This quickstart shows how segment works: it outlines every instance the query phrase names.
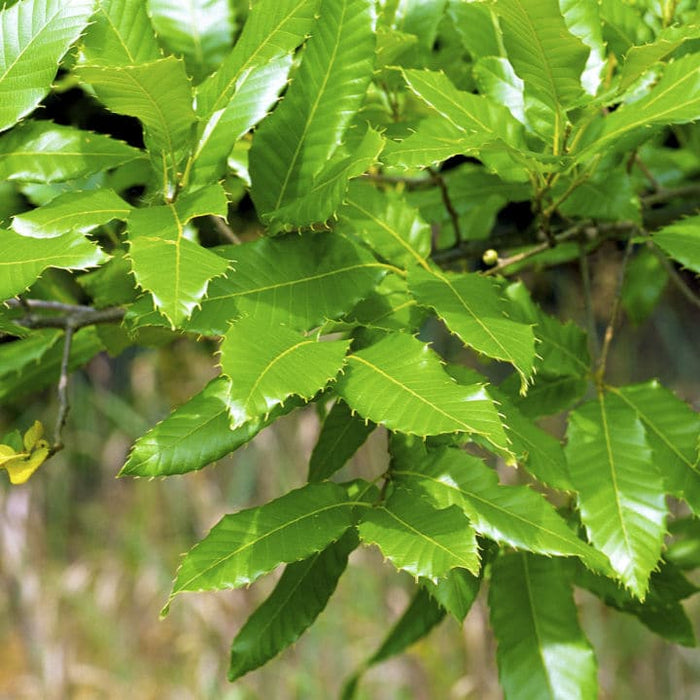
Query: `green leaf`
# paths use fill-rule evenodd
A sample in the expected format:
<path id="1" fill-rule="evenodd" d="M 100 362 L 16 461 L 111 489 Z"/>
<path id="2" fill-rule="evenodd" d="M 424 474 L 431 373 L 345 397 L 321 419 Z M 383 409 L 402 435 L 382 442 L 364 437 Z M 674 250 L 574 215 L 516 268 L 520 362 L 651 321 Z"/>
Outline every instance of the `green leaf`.
<path id="1" fill-rule="evenodd" d="M 551 112 L 551 133 L 553 137 L 553 154 L 558 155 L 565 125 L 565 110 L 573 105 L 582 97 L 581 77 L 590 51 L 579 39 L 569 32 L 556 0 L 497 0 L 496 8 L 508 57 L 517 75 L 524 81 L 526 94 L 542 102 Z"/>
<path id="2" fill-rule="evenodd" d="M 629 262 L 626 268 L 621 296 L 621 303 L 627 317 L 634 325 L 638 326 L 648 319 L 660 301 L 669 279 L 669 274 L 657 255 L 654 251 L 647 247 L 642 247 Z"/>
<path id="3" fill-rule="evenodd" d="M 497 56 L 501 53 L 500 40 L 494 21 L 492 6 L 482 3 L 471 2 L 466 3 L 461 0 L 450 0 L 447 11 L 448 16 L 452 19 L 455 28 L 462 40 L 463 45 L 475 61 L 480 57 L 491 56 Z"/>
<path id="4" fill-rule="evenodd" d="M 30 365 L 40 363 L 45 354 L 57 343 L 62 334 L 58 329 L 37 329 L 27 338 L 10 342 L 4 342 L 0 344 L 0 376 L 22 373 Z"/>
<path id="5" fill-rule="evenodd" d="M 68 231 L 87 233 L 93 229 L 114 219 L 125 220 L 133 208 L 109 188 L 91 191 L 66 193 L 57 197 L 47 204 L 27 212 L 14 216 L 11 227 L 21 235 L 39 238 L 57 237 Z"/>
<path id="6" fill-rule="evenodd" d="M 135 281 L 130 273 L 131 267 L 124 254 L 120 251 L 115 251 L 112 258 L 96 270 L 79 276 L 77 282 L 91 297 L 96 308 L 104 308 L 110 306 L 128 304 L 135 301 L 138 295 Z"/>
<path id="7" fill-rule="evenodd" d="M 246 20 L 242 33 L 233 50 L 224 60 L 220 68 L 197 89 L 197 113 L 201 120 L 197 132 L 197 144 L 194 156 L 193 178 L 198 182 L 210 182 L 223 175 L 227 157 L 235 142 L 267 114 L 285 85 L 292 62 L 292 53 L 311 31 L 319 0 L 263 0 L 255 3 Z"/>
<path id="8" fill-rule="evenodd" d="M 700 215 L 688 217 L 670 225 L 664 227 L 653 234 L 653 242 L 673 258 L 696 273 L 700 274 Z"/>
<path id="9" fill-rule="evenodd" d="M 428 635 L 431 630 L 445 618 L 445 611 L 424 588 L 419 588 L 404 612 L 388 633 L 375 653 L 364 662 L 361 666 L 344 684 L 341 693 L 342 700 L 349 700 L 355 696 L 359 682 L 363 674 L 370 668 L 392 657 L 404 652 L 413 644 Z"/>
<path id="10" fill-rule="evenodd" d="M 12 231 L 0 229 L 0 301 L 22 293 L 49 267 L 64 269 L 84 269 L 96 266 L 106 261 L 107 257 L 100 248 L 79 234 L 71 233 L 48 239 L 38 239 L 22 236 Z"/>
<path id="11" fill-rule="evenodd" d="M 178 198 L 175 203 L 132 210 L 128 223 L 129 241 L 129 254 L 135 279 L 141 287 L 152 294 L 155 305 L 168 319 L 174 328 L 189 317 L 204 296 L 211 280 L 226 273 L 229 267 L 228 261 L 185 237 L 185 225 L 196 216 L 209 215 L 226 216 L 227 202 L 225 193 L 220 185 L 212 185 Z"/>
<path id="12" fill-rule="evenodd" d="M 594 545 L 607 555 L 613 568 L 627 588 L 642 600 L 648 588 L 649 576 L 659 560 L 665 528 L 666 509 L 660 472 L 652 457 L 643 425 L 632 408 L 613 395 L 601 395 L 599 399 L 585 404 L 571 414 L 567 433 L 568 443 L 566 448 L 570 477 L 577 491 L 581 518 Z"/>
<path id="13" fill-rule="evenodd" d="M 594 700 L 598 697 L 595 656 L 579 625 L 570 583 L 559 561 L 522 553 L 512 553 L 498 557 L 493 565 L 489 597 L 490 619 L 498 643 L 497 656 L 500 681 L 508 700 L 524 700 L 552 698 L 567 700 L 574 698 Z"/>
<path id="14" fill-rule="evenodd" d="M 599 168 L 594 176 L 578 185 L 560 205 L 557 209 L 563 214 L 572 218 L 577 217 L 611 221 L 629 220 L 641 223 L 640 203 L 630 176 L 625 167 L 619 167 L 614 169 L 604 168 Z"/>
<path id="15" fill-rule="evenodd" d="M 483 436 L 499 449 L 508 452 L 508 443 L 495 407 L 482 385 L 460 386 L 444 372 L 436 355 L 425 345 L 409 335 L 395 333 L 387 336 L 375 344 L 348 356 L 346 366 L 336 385 L 336 390 L 349 406 L 364 418 L 398 431 L 423 436 L 455 432 L 475 433 Z"/>
<path id="16" fill-rule="evenodd" d="M 338 374 L 343 364 L 350 340 L 322 342 L 281 325 L 254 317 L 245 317 L 233 325 L 225 335 L 220 349 L 222 373 L 231 378 L 232 382 L 228 403 L 233 429 L 258 416 L 265 416 L 276 406 L 284 402 L 287 397 L 295 395 L 307 400 L 311 398 Z"/>
<path id="17" fill-rule="evenodd" d="M 588 388 L 588 379 L 573 376 L 561 375 L 550 375 L 545 372 L 540 372 L 535 375 L 534 385 L 530 387 L 526 396 L 519 396 L 520 379 L 515 373 L 499 387 L 510 396 L 512 402 L 516 405 L 519 411 L 531 419 L 558 413 L 569 408 L 584 396 Z"/>
<path id="18" fill-rule="evenodd" d="M 231 45 L 233 37 L 233 20 L 228 0 L 191 0 L 185 4 L 174 3 L 169 0 L 148 0 L 151 20 L 156 31 L 171 52 L 183 57 L 190 73 L 199 79 L 219 66 Z"/>
<path id="19" fill-rule="evenodd" d="M 33 111 L 49 91 L 60 61 L 85 28 L 93 9 L 93 0 L 22 0 L 16 4 L 0 11 L 0 43 L 4 47 L 0 57 L 0 131 L 5 130 Z"/>
<path id="20" fill-rule="evenodd" d="M 251 583 L 283 563 L 289 563 L 310 557 L 341 537 L 353 523 L 352 509 L 355 503 L 349 500 L 345 490 L 336 484 L 325 482 L 320 484 L 309 484 L 261 506 L 224 516 L 202 541 L 190 550 L 181 563 L 169 600 L 181 592 L 243 587 Z"/>
<path id="21" fill-rule="evenodd" d="M 172 198 L 181 175 L 180 166 L 191 144 L 194 123 L 196 119 L 192 106 L 193 94 L 182 61 L 171 56 L 149 63 L 123 67 L 82 66 L 77 69 L 79 77 L 93 87 L 99 99 L 112 111 L 136 117 L 143 123 L 145 141 L 157 170 L 163 173 L 166 198 Z"/>
<path id="22" fill-rule="evenodd" d="M 376 506 L 363 512 L 358 527 L 361 540 L 369 544 L 375 544 L 397 569 L 404 570 L 417 577 L 422 577 L 435 582 L 456 567 L 465 568 L 476 575 L 479 571 L 479 560 L 475 534 L 465 516 L 456 506 L 438 510 L 420 497 L 401 489 L 396 489 L 384 504 Z"/>
<path id="23" fill-rule="evenodd" d="M 410 263 L 426 264 L 426 260 L 431 251 L 431 238 L 430 227 L 421 217 L 418 211 L 407 203 L 404 197 L 394 191 L 381 192 L 369 183 L 354 181 L 349 186 L 344 205 L 339 214 L 339 229 L 354 234 L 384 259 L 396 264 L 408 265 Z"/>
<path id="24" fill-rule="evenodd" d="M 477 458 L 455 448 L 444 448 L 421 457 L 414 452 L 410 459 L 401 459 L 392 470 L 393 477 L 407 489 L 428 499 L 441 509 L 454 504 L 464 512 L 478 533 L 503 544 L 537 553 L 558 556 L 577 556 L 589 567 L 608 569 L 604 557 L 578 538 L 543 495 L 524 485 L 499 485 L 497 473 Z"/>
<path id="25" fill-rule="evenodd" d="M 347 565 L 349 554 L 358 546 L 357 532 L 353 529 L 344 534 L 340 539 L 319 552 L 302 561 L 288 565 L 271 594 L 251 615 L 235 637 L 231 649 L 231 660 L 228 673 L 229 681 L 234 681 L 250 671 L 264 664 L 298 639 L 324 609 Z"/>
<path id="26" fill-rule="evenodd" d="M 71 127 L 58 125 L 48 121 L 29 121 L 0 137 L 0 180 L 10 180 L 30 182 L 63 182 L 115 167 L 142 157 L 142 152 L 110 137 Z"/>
<path id="27" fill-rule="evenodd" d="M 147 11 L 147 4 L 141 0 L 99 0 L 96 11 L 82 44 L 82 58 L 91 65 L 124 66 L 149 63 L 162 57 Z"/>
<path id="28" fill-rule="evenodd" d="M 645 383 L 617 388 L 610 387 L 609 391 L 621 399 L 637 416 L 644 426 L 648 443 L 653 452 L 653 460 L 661 474 L 667 492 L 684 499 L 696 514 L 700 514 L 700 470 L 697 460 L 697 440 L 700 433 L 700 415 L 654 379 Z"/>
<path id="29" fill-rule="evenodd" d="M 293 202 L 309 188 L 315 186 L 317 176 L 342 142 L 348 125 L 361 103 L 372 74 L 375 48 L 373 3 L 368 0 L 322 0 L 311 38 L 307 41 L 300 66 L 281 104 L 256 132 L 250 155 L 250 171 L 252 182 L 252 196 L 258 211 L 264 219 L 269 219 L 275 211 Z"/>
<path id="30" fill-rule="evenodd" d="M 584 42 L 582 43 L 591 49 L 581 79 L 582 85 L 589 95 L 596 95 L 599 89 L 606 60 L 606 47 L 603 39 L 599 6 L 597 0 L 559 0 L 559 6 L 569 32 Z"/>
<path id="31" fill-rule="evenodd" d="M 532 377 L 535 355 L 533 330 L 531 326 L 515 322 L 507 318 L 508 302 L 502 295 L 499 285 L 493 280 L 474 274 L 452 274 L 433 269 L 429 271 L 415 267 L 409 270 L 409 289 L 419 303 L 433 309 L 453 333 L 459 337 L 464 344 L 490 357 L 509 362 L 514 365 L 521 377 L 521 394 L 526 392 L 528 380 Z"/>
<path id="32" fill-rule="evenodd" d="M 515 119 L 524 125 L 528 124 L 525 108 L 524 85 L 523 81 L 518 77 L 508 59 L 500 56 L 486 56 L 475 63 L 473 70 L 480 92 L 492 101 L 507 107 Z"/>
<path id="33" fill-rule="evenodd" d="M 194 314 L 190 328 L 206 334 L 224 334 L 228 328 L 230 320 L 242 313 L 254 316 L 271 315 L 281 323 L 302 331 L 310 329 L 329 319 L 336 318 L 353 307 L 358 301 L 366 296 L 384 273 L 383 266 L 368 252 L 336 233 L 325 232 L 290 235 L 275 239 L 265 238 L 228 249 L 225 253 L 235 260 L 235 274 L 213 281 L 200 311 Z"/>
<path id="34" fill-rule="evenodd" d="M 457 568 L 450 571 L 446 577 L 440 580 L 437 584 L 427 581 L 423 583 L 424 586 L 435 600 L 461 624 L 465 619 L 477 597 L 481 584 L 481 577 L 475 576 L 465 569 Z"/>
<path id="35" fill-rule="evenodd" d="M 309 482 L 321 481 L 330 477 L 343 466 L 364 442 L 376 426 L 372 423 L 364 421 L 354 415 L 348 406 L 342 401 L 338 400 L 333 406 L 324 420 L 321 431 L 309 461 Z"/>

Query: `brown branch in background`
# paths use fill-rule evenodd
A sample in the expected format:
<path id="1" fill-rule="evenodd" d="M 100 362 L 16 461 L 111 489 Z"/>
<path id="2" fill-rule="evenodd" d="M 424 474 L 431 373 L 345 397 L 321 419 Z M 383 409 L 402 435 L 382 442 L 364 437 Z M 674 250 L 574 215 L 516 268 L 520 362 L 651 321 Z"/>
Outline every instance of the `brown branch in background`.
<path id="1" fill-rule="evenodd" d="M 627 266 L 633 246 L 633 236 L 630 236 L 628 240 L 618 276 L 616 291 L 608 323 L 605 332 L 597 368 L 595 374 L 596 384 L 602 392 L 602 390 L 608 355 L 611 344 L 614 334 L 615 326 L 619 312 L 625 275 Z"/>
<path id="2" fill-rule="evenodd" d="M 675 188 L 666 189 L 662 188 L 658 191 L 648 195 L 641 197 L 641 202 L 644 207 L 650 207 L 657 204 L 666 202 L 675 198 L 692 197 L 700 197 L 700 183 L 696 183 Z"/>
<path id="3" fill-rule="evenodd" d="M 588 328 L 588 340 L 589 350 L 592 358 L 598 358 L 600 349 L 592 298 L 590 268 L 588 261 L 588 253 L 585 249 L 583 240 L 580 241 L 579 262 L 579 266 L 584 298 L 585 315 Z"/>
<path id="4" fill-rule="evenodd" d="M 221 217 L 213 215 L 209 215 L 208 217 L 213 226 L 222 237 L 229 242 L 237 245 L 241 245 L 242 241 Z"/>
<path id="5" fill-rule="evenodd" d="M 73 336 L 75 329 L 72 323 L 69 320 L 65 329 L 63 351 L 57 388 L 58 403 L 59 405 L 54 432 L 54 443 L 51 449 L 52 454 L 57 452 L 63 448 L 62 432 L 65 425 L 70 407 L 68 393 L 68 384 L 69 362 Z"/>
<path id="6" fill-rule="evenodd" d="M 435 184 L 433 178 L 420 177 L 413 177 L 391 176 L 378 173 L 365 173 L 361 178 L 380 184 L 403 185 L 410 189 L 430 186 Z"/>
<path id="7" fill-rule="evenodd" d="M 443 203 L 449 215 L 455 235 L 455 244 L 457 245 L 461 242 L 462 238 L 459 222 L 459 216 L 453 205 L 444 179 L 438 171 L 430 167 L 427 169 L 431 176 L 433 181 L 440 190 Z"/>

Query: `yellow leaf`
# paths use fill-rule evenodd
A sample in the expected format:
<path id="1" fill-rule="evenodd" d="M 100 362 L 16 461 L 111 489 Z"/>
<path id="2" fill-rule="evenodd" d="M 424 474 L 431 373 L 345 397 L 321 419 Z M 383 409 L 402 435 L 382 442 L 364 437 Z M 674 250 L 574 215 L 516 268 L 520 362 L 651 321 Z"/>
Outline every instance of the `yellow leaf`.
<path id="1" fill-rule="evenodd" d="M 26 432 L 23 439 L 25 450 L 30 453 L 32 450 L 43 435 L 44 429 L 42 423 L 36 420 L 34 423 Z"/>
<path id="2" fill-rule="evenodd" d="M 12 484 L 16 485 L 25 483 L 38 468 L 48 457 L 50 450 L 48 442 L 40 439 L 35 442 L 34 450 L 30 454 L 22 453 L 10 458 L 3 464 L 0 460 L 0 466 L 4 467 L 8 472 Z"/>

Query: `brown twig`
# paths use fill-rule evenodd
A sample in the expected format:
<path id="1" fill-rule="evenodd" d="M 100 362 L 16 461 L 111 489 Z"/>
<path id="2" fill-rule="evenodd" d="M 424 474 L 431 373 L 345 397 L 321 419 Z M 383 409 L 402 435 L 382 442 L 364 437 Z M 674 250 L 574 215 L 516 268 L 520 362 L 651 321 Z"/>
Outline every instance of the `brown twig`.
<path id="1" fill-rule="evenodd" d="M 242 241 L 221 217 L 213 215 L 209 215 L 209 219 L 219 234 L 226 240 L 237 245 L 241 245 Z"/>
<path id="2" fill-rule="evenodd" d="M 444 179 L 438 171 L 431 167 L 426 168 L 430 174 L 433 181 L 440 190 L 443 203 L 449 215 L 455 235 L 455 244 L 457 245 L 461 242 L 462 238 L 459 222 L 459 216 L 453 205 L 447 186 Z"/>
<path id="3" fill-rule="evenodd" d="M 641 197 L 641 202 L 644 207 L 650 207 L 656 204 L 662 203 L 677 198 L 693 196 L 700 197 L 700 184 L 697 183 L 668 189 L 661 189 L 658 191 Z"/>
<path id="4" fill-rule="evenodd" d="M 54 443 L 51 449 L 52 454 L 57 452 L 63 448 L 62 432 L 67 420 L 68 413 L 70 409 L 68 393 L 68 379 L 70 355 L 73 337 L 75 329 L 72 323 L 69 320 L 65 328 L 63 351 L 57 388 L 58 403 L 59 405 L 54 432 Z"/>
<path id="5" fill-rule="evenodd" d="M 589 350 L 593 358 L 599 357 L 599 340 L 596 326 L 591 289 L 590 267 L 588 261 L 588 255 L 585 249 L 583 241 L 580 241 L 579 266 L 583 290 L 585 313 L 588 331 Z"/>

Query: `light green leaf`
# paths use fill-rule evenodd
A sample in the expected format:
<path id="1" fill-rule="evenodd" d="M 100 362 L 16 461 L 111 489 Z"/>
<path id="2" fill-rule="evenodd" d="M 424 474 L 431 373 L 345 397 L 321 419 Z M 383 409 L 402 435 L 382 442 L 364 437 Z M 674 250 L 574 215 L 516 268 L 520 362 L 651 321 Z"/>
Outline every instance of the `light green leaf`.
<path id="1" fill-rule="evenodd" d="M 450 0 L 448 5 L 447 14 L 451 18 L 455 28 L 462 40 L 462 44 L 475 61 L 480 57 L 500 55 L 501 51 L 500 40 L 491 6 L 480 2 L 464 2 L 460 0 Z"/>
<path id="2" fill-rule="evenodd" d="M 220 185 L 213 185 L 177 198 L 175 203 L 132 210 L 128 223 L 129 239 L 129 256 L 135 278 L 141 287 L 152 294 L 155 305 L 168 319 L 174 328 L 188 318 L 204 296 L 211 280 L 226 273 L 230 262 L 184 237 L 185 225 L 195 216 L 209 215 L 225 216 L 227 208 L 226 196 Z"/>
<path id="3" fill-rule="evenodd" d="M 170 51 L 183 57 L 190 73 L 198 80 L 219 66 L 231 45 L 233 38 L 233 19 L 228 0 L 191 0 L 182 4 L 168 0 L 147 0 L 153 26 L 161 39 Z"/>
<path id="4" fill-rule="evenodd" d="M 322 0 L 318 17 L 304 51 L 300 66 L 281 104 L 256 132 L 250 155 L 250 171 L 252 183 L 252 195 L 258 211 L 264 218 L 294 201 L 316 182 L 316 178 L 343 140 L 347 127 L 361 103 L 372 74 L 375 47 L 373 3 L 368 0 Z"/>
<path id="5" fill-rule="evenodd" d="M 181 60 L 172 56 L 149 63 L 123 67 L 83 66 L 77 69 L 78 76 L 93 87 L 99 99 L 112 111 L 138 118 L 143 124 L 146 144 L 156 167 L 168 180 L 164 183 L 167 198 L 173 197 L 175 185 L 179 180 L 181 164 L 191 144 L 193 127 L 196 118 L 192 106 L 193 97 L 191 87 Z"/>
<path id="6" fill-rule="evenodd" d="M 357 181 L 350 183 L 346 197 L 346 203 L 339 213 L 339 230 L 352 232 L 383 258 L 395 264 L 417 263 L 425 265 L 431 250 L 431 234 L 429 225 L 422 219 L 418 211 L 410 206 L 402 195 L 392 190 L 383 192 L 368 183 Z"/>
<path id="7" fill-rule="evenodd" d="M 646 383 L 617 388 L 610 387 L 609 391 L 618 397 L 633 410 L 644 426 L 648 442 L 653 452 L 653 460 L 661 474 L 667 492 L 685 499 L 695 514 L 700 514 L 700 466 L 697 461 L 697 441 L 700 434 L 700 415 L 658 382 L 654 380 Z"/>
<path id="8" fill-rule="evenodd" d="M 369 253 L 337 233 L 322 232 L 290 235 L 275 239 L 265 238 L 228 249 L 225 253 L 234 259 L 235 274 L 213 281 L 200 312 L 196 312 L 189 327 L 205 334 L 225 334 L 231 320 L 240 313 L 261 317 L 272 314 L 281 323 L 302 331 L 308 330 L 351 309 L 358 301 L 368 294 L 384 273 L 383 266 Z"/>
<path id="9" fill-rule="evenodd" d="M 592 648 L 581 630 L 569 580 L 564 571 L 561 562 L 524 553 L 512 553 L 499 556 L 493 564 L 489 596 L 490 620 L 498 643 L 497 656 L 500 681 L 508 700 L 554 699 L 561 700 L 595 700 L 598 696 L 595 658 Z"/>
<path id="10" fill-rule="evenodd" d="M 107 260 L 108 256 L 96 245 L 78 233 L 67 233 L 55 238 L 45 239 L 28 238 L 11 231 L 0 229 L 0 300 L 5 300 L 23 292 L 49 267 L 64 269 L 84 269 L 99 265 Z"/>
<path id="11" fill-rule="evenodd" d="M 313 482 L 327 479 L 344 466 L 348 460 L 366 440 L 369 435 L 376 427 L 373 423 L 364 421 L 354 415 L 347 405 L 342 401 L 338 400 L 330 410 L 324 421 L 317 441 L 309 461 L 309 472 L 308 481 Z"/>
<path id="12" fill-rule="evenodd" d="M 475 576 L 465 569 L 456 568 L 450 571 L 448 575 L 435 584 L 426 580 L 423 584 L 434 599 L 461 624 L 465 619 L 477 597 L 481 584 L 481 577 Z"/>
<path id="13" fill-rule="evenodd" d="M 696 273 L 700 274 L 700 215 L 688 217 L 656 231 L 653 235 L 653 242 L 673 258 Z"/>
<path id="14" fill-rule="evenodd" d="M 99 0 L 96 11 L 82 44 L 82 60 L 92 65 L 123 66 L 149 63 L 162 57 L 147 11 L 147 4 L 141 0 Z"/>
<path id="15" fill-rule="evenodd" d="M 227 402 L 230 391 L 229 381 L 222 377 L 217 377 L 198 393 L 174 411 L 161 422 L 137 440 L 120 472 L 119 476 L 150 477 L 180 474 L 201 469 L 230 453 L 249 441 L 261 430 L 282 415 L 296 407 L 295 401 L 288 401 L 285 406 L 271 412 L 267 418 L 256 418 L 231 431 Z"/>
<path id="16" fill-rule="evenodd" d="M 650 572 L 655 568 L 660 557 L 665 527 L 666 512 L 661 475 L 647 442 L 644 427 L 634 410 L 614 395 L 603 395 L 597 400 L 588 402 L 571 414 L 567 433 L 568 441 L 566 451 L 571 479 L 578 492 L 581 517 L 593 544 L 608 556 L 612 566 L 622 582 L 638 598 L 643 599 L 648 588 Z"/>
<path id="17" fill-rule="evenodd" d="M 553 138 L 552 149 L 555 156 L 559 153 L 566 120 L 566 109 L 574 105 L 582 96 L 581 78 L 590 50 L 575 36 L 569 32 L 556 0 L 497 0 L 496 5 L 508 57 L 518 76 L 524 81 L 526 94 L 542 102 L 551 112 L 550 132 Z"/>
<path id="18" fill-rule="evenodd" d="M 227 156 L 236 141 L 266 115 L 286 83 L 292 60 L 292 53 L 310 32 L 319 0 L 263 0 L 255 3 L 246 20 L 242 33 L 233 50 L 224 60 L 220 68 L 197 89 L 197 113 L 200 118 L 197 133 L 197 144 L 194 156 L 193 178 L 198 182 L 211 182 L 223 174 Z"/>
<path id="19" fill-rule="evenodd" d="M 375 544 L 397 569 L 404 570 L 417 577 L 422 577 L 435 582 L 456 567 L 465 568 L 477 576 L 479 569 L 479 559 L 474 531 L 465 515 L 457 508 L 437 509 L 421 498 L 402 489 L 396 489 L 384 503 L 363 512 L 358 527 L 361 540 L 369 544 Z"/>
<path id="20" fill-rule="evenodd" d="M 231 649 L 231 660 L 228 673 L 229 681 L 234 681 L 250 671 L 264 664 L 297 640 L 323 610 L 334 591 L 340 577 L 346 568 L 349 555 L 358 545 L 357 532 L 353 529 L 344 534 L 338 541 L 331 544 L 323 550 L 302 561 L 288 565 L 271 594 L 251 615 L 235 637 Z"/>
<path id="21" fill-rule="evenodd" d="M 525 393 L 533 372 L 535 356 L 533 329 L 530 325 L 514 322 L 507 317 L 508 302 L 502 295 L 499 285 L 492 280 L 476 274 L 456 274 L 444 273 L 435 268 L 429 271 L 415 267 L 409 270 L 409 288 L 419 304 L 432 308 L 448 327 L 466 345 L 490 357 L 509 362 L 515 367 L 521 378 L 521 393 Z"/>
<path id="22" fill-rule="evenodd" d="M 398 431 L 423 436 L 457 432 L 481 434 L 499 449 L 508 452 L 508 442 L 495 407 L 482 385 L 460 386 L 445 373 L 438 358 L 428 346 L 408 335 L 396 333 L 387 336 L 372 346 L 349 355 L 344 372 L 336 384 L 337 391 L 348 404 L 364 418 Z"/>
<path id="23" fill-rule="evenodd" d="M 569 31 L 591 49 L 581 79 L 582 85 L 589 95 L 596 95 L 600 86 L 606 58 L 606 48 L 603 40 L 598 0 L 559 0 L 559 6 Z"/>
<path id="24" fill-rule="evenodd" d="M 577 556 L 588 566 L 604 570 L 608 568 L 604 557 L 578 538 L 543 495 L 524 485 L 501 485 L 495 472 L 479 459 L 453 447 L 423 454 L 414 450 L 409 458 L 399 459 L 392 473 L 397 482 L 418 495 L 426 497 L 440 509 L 454 504 L 464 512 L 477 532 L 500 543 L 541 554 L 560 556 Z"/>
<path id="25" fill-rule="evenodd" d="M 517 75 L 507 58 L 496 56 L 486 56 L 475 63 L 473 70 L 480 92 L 491 100 L 508 108 L 514 118 L 524 125 L 527 125 L 528 121 L 525 110 L 524 83 Z"/>
<path id="26" fill-rule="evenodd" d="M 184 591 L 198 591 L 241 587 L 250 584 L 279 565 L 305 559 L 322 550 L 339 538 L 353 523 L 353 501 L 349 501 L 345 490 L 336 484 L 325 482 L 320 484 L 310 484 L 260 506 L 224 516 L 202 541 L 189 551 L 180 565 L 170 598 Z"/>
<path id="27" fill-rule="evenodd" d="M 97 227 L 114 219 L 125 220 L 133 208 L 109 188 L 91 191 L 66 193 L 57 197 L 48 204 L 15 216 L 12 222 L 12 228 L 21 235 L 39 238 L 48 238 L 61 235 L 68 231 L 86 233 Z"/>
<path id="28" fill-rule="evenodd" d="M 7 129 L 34 110 L 49 91 L 60 60 L 86 27 L 93 8 L 93 0 L 22 0 L 11 7 L 0 10 L 0 43 L 3 49 L 0 55 L 0 131 Z"/>
<path id="29" fill-rule="evenodd" d="M 8 180 L 49 183 L 70 180 L 115 167 L 142 157 L 142 152 L 110 137 L 71 127 L 58 125 L 48 121 L 29 121 L 0 137 L 0 180 Z"/>
<path id="30" fill-rule="evenodd" d="M 631 178 L 625 167 L 611 168 L 599 168 L 594 176 L 578 185 L 558 207 L 559 212 L 572 219 L 589 217 L 597 220 L 610 221 L 628 220 L 641 223 L 641 209 L 640 202 Z M 555 191 L 555 197 L 563 193 L 563 188 L 560 192 Z"/>
<path id="31" fill-rule="evenodd" d="M 350 340 L 322 342 L 269 320 L 252 317 L 245 317 L 233 325 L 224 337 L 220 350 L 222 372 L 232 380 L 228 404 L 233 429 L 259 416 L 265 416 L 276 406 L 293 394 L 308 400 L 312 397 L 337 375 L 343 364 Z"/>
<path id="32" fill-rule="evenodd" d="M 22 373 L 26 368 L 33 364 L 39 364 L 45 355 L 58 341 L 63 336 L 59 329 L 35 329 L 29 337 L 11 342 L 4 342 L 0 344 L 0 376 Z"/>
<path id="33" fill-rule="evenodd" d="M 379 647 L 344 684 L 340 696 L 342 700 L 350 700 L 355 697 L 358 685 L 363 674 L 370 668 L 392 657 L 404 652 L 414 643 L 427 636 L 432 629 L 445 618 L 445 611 L 424 588 L 419 588 L 403 613 L 388 633 Z"/>

